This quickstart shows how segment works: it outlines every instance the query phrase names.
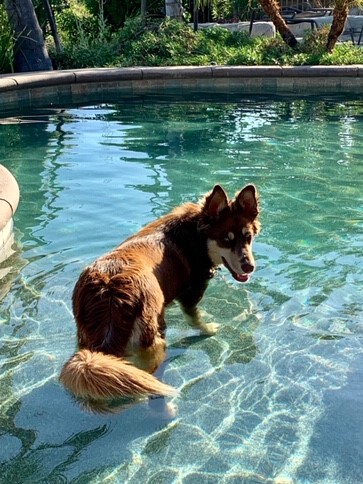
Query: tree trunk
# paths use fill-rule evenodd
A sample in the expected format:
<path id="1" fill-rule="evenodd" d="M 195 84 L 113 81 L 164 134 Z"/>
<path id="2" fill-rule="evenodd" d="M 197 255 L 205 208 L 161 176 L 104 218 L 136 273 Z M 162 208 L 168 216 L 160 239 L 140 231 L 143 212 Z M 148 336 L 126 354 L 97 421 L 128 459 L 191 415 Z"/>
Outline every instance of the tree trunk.
<path id="1" fill-rule="evenodd" d="M 166 17 L 172 18 L 174 19 L 181 20 L 183 19 L 183 15 L 182 0 L 165 0 L 165 13 Z"/>
<path id="2" fill-rule="evenodd" d="M 147 0 L 141 0 L 141 16 L 144 17 L 146 16 L 147 12 Z"/>
<path id="3" fill-rule="evenodd" d="M 55 45 L 57 53 L 61 53 L 62 52 L 62 48 L 61 43 L 58 32 L 54 16 L 49 0 L 43 0 L 43 2 L 47 15 Z"/>
<path id="4" fill-rule="evenodd" d="M 198 30 L 198 5 L 196 1 L 197 0 L 194 0 L 193 9 L 193 27 L 195 32 L 199 31 Z"/>
<path id="5" fill-rule="evenodd" d="M 293 34 L 288 27 L 280 12 L 280 6 L 277 0 L 260 0 L 260 3 L 265 13 L 271 20 L 287 45 L 296 50 L 298 44 L 297 40 Z"/>
<path id="6" fill-rule="evenodd" d="M 333 12 L 333 21 L 328 35 L 327 46 L 327 51 L 331 53 L 334 48 L 339 37 L 344 31 L 345 25 L 349 10 L 348 0 L 336 0 Z"/>
<path id="7" fill-rule="evenodd" d="M 31 0 L 5 0 L 5 6 L 9 20 L 9 22 L 15 38 L 14 51 L 15 61 L 14 63 L 16 72 L 24 72 L 46 70 L 52 70 L 52 64 L 46 49 L 42 31 L 39 25 L 32 2 Z"/>

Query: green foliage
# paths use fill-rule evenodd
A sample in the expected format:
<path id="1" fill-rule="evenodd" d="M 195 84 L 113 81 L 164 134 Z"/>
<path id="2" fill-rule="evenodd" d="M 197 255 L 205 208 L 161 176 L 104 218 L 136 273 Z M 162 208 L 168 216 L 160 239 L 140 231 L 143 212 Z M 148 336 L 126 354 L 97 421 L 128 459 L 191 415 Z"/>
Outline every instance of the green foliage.
<path id="1" fill-rule="evenodd" d="M 132 18 L 140 14 L 140 8 L 141 4 L 140 0 L 84 0 L 84 2 L 91 13 L 95 16 L 99 16 L 102 11 L 106 20 L 112 29 L 117 29 L 124 25 L 126 18 Z M 164 0 L 148 0 L 147 5 L 148 13 L 151 14 L 162 13 L 164 5 Z"/>
<path id="2" fill-rule="evenodd" d="M 120 61 L 118 56 L 119 44 L 118 36 L 112 31 L 101 14 L 97 18 L 90 16 L 82 16 L 79 18 L 72 10 L 63 15 L 58 25 L 62 34 L 63 52 L 57 53 L 53 47 L 49 47 L 49 54 L 52 60 L 54 67 L 58 69 L 84 68 L 89 67 L 104 67 L 118 65 Z"/>
<path id="3" fill-rule="evenodd" d="M 47 29 L 47 22 L 48 22 L 46 9 L 44 8 L 44 4 L 43 0 L 32 0 L 33 5 L 35 10 L 39 25 L 40 25 L 43 30 Z M 78 0 L 49 0 L 53 11 L 56 12 L 60 10 L 68 9 L 69 3 L 73 3 Z"/>
<path id="4" fill-rule="evenodd" d="M 55 10 L 55 18 L 62 42 L 67 43 L 77 43 L 79 34 L 81 33 L 81 37 L 84 41 L 84 37 L 94 37 L 100 34 L 100 32 L 103 38 L 103 32 L 99 29 L 100 21 L 100 16 L 92 15 L 86 7 L 77 1 L 70 0 L 68 8 Z"/>
<path id="5" fill-rule="evenodd" d="M 212 3 L 212 12 L 213 18 L 218 19 L 222 19 L 229 18 L 233 17 L 233 7 L 232 3 L 228 0 L 214 0 Z"/>
<path id="6" fill-rule="evenodd" d="M 128 66 L 135 65 L 176 65 L 182 62 L 186 65 L 193 63 L 193 57 L 196 53 L 199 35 L 185 24 L 174 20 L 165 20 L 161 22 L 150 22 L 143 28 L 141 19 L 132 21 L 131 25 L 127 21 L 124 30 L 120 39 L 122 55 L 121 59 L 123 64 Z M 137 38 L 126 35 L 130 30 L 132 26 L 139 34 Z"/>
<path id="7" fill-rule="evenodd" d="M 247 18 L 248 13 L 251 9 L 251 2 L 254 0 L 196 0 L 197 4 L 200 8 L 204 8 L 208 6 L 211 13 L 212 18 L 215 20 L 221 20 L 230 19 L 236 17 L 241 18 Z M 187 2 L 184 2 L 187 8 L 189 6 Z"/>
<path id="8" fill-rule="evenodd" d="M 331 65 L 344 65 L 363 64 L 363 50 L 354 46 L 349 42 L 342 44 L 337 44 L 332 53 L 323 53 L 320 60 L 320 64 Z"/>
<path id="9" fill-rule="evenodd" d="M 95 67 L 147 65 L 153 66 L 178 65 L 204 65 L 213 64 L 236 65 L 317 65 L 322 64 L 339 65 L 363 63 L 363 50 L 353 45 L 349 42 L 337 44 L 332 53 L 326 53 L 328 28 L 310 32 L 299 45 L 298 50 L 292 50 L 279 38 L 250 38 L 248 34 L 243 32 L 231 32 L 224 28 L 217 26 L 195 32 L 185 23 L 173 20 L 161 19 L 151 14 L 145 19 L 134 15 L 140 11 L 140 0 L 61 0 L 51 0 L 63 46 L 63 52 L 58 54 L 52 46 L 48 48 L 56 69 Z M 3 2 L 0 0 L 0 73 L 11 72 L 13 67 L 13 40 Z M 211 3 L 214 14 L 233 15 L 232 4 L 229 0 L 213 0 Z M 164 0 L 147 0 L 148 12 L 160 12 L 164 4 Z M 234 0 L 234 11 L 247 8 L 252 0 Z M 33 0 L 39 15 L 44 15 L 43 0 Z M 121 10 L 126 20 L 122 28 L 116 28 L 120 21 Z M 111 10 L 116 4 L 119 8 L 116 18 Z M 182 1 L 187 6 L 187 0 Z"/>
<path id="10" fill-rule="evenodd" d="M 8 21 L 8 18 L 4 6 L 0 4 L 0 74 L 8 73 L 9 72 L 13 72 L 14 53 L 13 52 L 13 38 Z"/>
<path id="11" fill-rule="evenodd" d="M 348 64 L 363 63 L 363 51 L 350 43 L 338 44 L 331 54 L 326 53 L 327 29 L 323 29 L 309 33 L 296 51 L 291 49 L 278 37 L 272 39 L 263 37 L 251 38 L 244 32 L 231 32 L 225 28 L 216 26 L 208 29 L 201 29 L 196 32 L 185 23 L 174 20 L 149 17 L 145 20 L 138 16 L 126 20 L 123 28 L 115 30 L 107 21 L 101 7 L 96 18 L 79 0 L 68 0 L 70 7 L 57 12 L 57 21 L 63 44 L 63 53 L 57 54 L 52 47 L 50 53 L 56 68 L 69 68 L 150 65 L 148 66 L 221 64 L 230 65 L 291 65 Z"/>

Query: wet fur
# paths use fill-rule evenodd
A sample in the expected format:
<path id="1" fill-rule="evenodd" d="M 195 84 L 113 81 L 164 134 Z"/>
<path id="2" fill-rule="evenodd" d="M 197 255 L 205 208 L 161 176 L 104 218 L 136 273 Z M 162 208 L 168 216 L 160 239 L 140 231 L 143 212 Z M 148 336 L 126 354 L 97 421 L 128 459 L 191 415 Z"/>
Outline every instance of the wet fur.
<path id="1" fill-rule="evenodd" d="M 158 380 L 152 374 L 165 359 L 165 307 L 174 299 L 178 300 L 191 325 L 207 335 L 216 333 L 217 325 L 204 322 L 197 307 L 217 266 L 223 262 L 237 280 L 246 280 L 254 269 L 254 260 L 252 254 L 252 237 L 259 232 L 258 211 L 258 199 L 255 186 L 249 185 L 239 192 L 233 200 L 229 200 L 223 188 L 218 185 L 198 204 L 187 203 L 149 224 L 109 253 L 99 258 L 82 272 L 73 292 L 73 309 L 76 322 L 79 349 L 63 367 L 60 377 L 62 384 L 77 397 L 101 401 L 115 398 L 154 395 L 176 395 L 176 390 Z"/>

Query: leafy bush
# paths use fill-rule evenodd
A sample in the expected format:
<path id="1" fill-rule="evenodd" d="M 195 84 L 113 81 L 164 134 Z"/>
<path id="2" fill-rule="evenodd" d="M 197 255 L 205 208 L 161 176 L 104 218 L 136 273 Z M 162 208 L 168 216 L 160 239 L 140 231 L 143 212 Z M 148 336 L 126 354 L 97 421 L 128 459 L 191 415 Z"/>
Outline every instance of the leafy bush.
<path id="1" fill-rule="evenodd" d="M 261 37 L 252 38 L 245 32 L 231 32 L 224 28 L 216 26 L 209 29 L 200 29 L 197 33 L 185 23 L 167 19 L 162 20 L 151 18 L 144 19 L 137 17 L 127 20 L 123 28 L 114 32 L 107 23 L 101 13 L 97 19 L 87 20 L 87 16 L 83 16 L 82 21 L 73 12 L 64 12 L 61 25 L 64 53 L 58 54 L 51 49 L 50 53 L 56 67 L 63 68 L 150 65 L 148 66 L 225 64 L 230 65 L 294 65 L 347 64 L 363 63 L 363 51 L 350 43 L 338 44 L 331 54 L 327 53 L 325 47 L 328 33 L 327 29 L 310 32 L 296 50 L 292 50 L 279 36 L 273 39 Z"/>
<path id="2" fill-rule="evenodd" d="M 49 53 L 55 68 L 60 69 L 85 68 L 88 67 L 104 67 L 116 65 L 120 62 L 118 55 L 119 42 L 116 34 L 112 32 L 102 16 L 100 15 L 97 19 L 85 17 L 83 17 L 81 22 L 73 12 L 67 13 L 63 18 L 63 34 L 62 38 L 63 46 L 63 50 L 60 54 L 51 46 L 49 49 Z"/>
<path id="3" fill-rule="evenodd" d="M 13 38 L 8 21 L 8 18 L 4 6 L 0 4 L 0 73 L 5 73 L 12 72 L 13 70 L 14 55 L 13 50 Z"/>
<path id="4" fill-rule="evenodd" d="M 198 44 L 199 35 L 185 24 L 181 22 L 170 20 L 148 23 L 144 28 L 141 20 L 137 21 L 133 20 L 132 24 L 134 31 L 138 32 L 137 38 L 128 35 L 130 28 L 129 22 L 126 23 L 120 38 L 121 57 L 123 65 L 171 65 L 182 64 L 187 65 L 193 63 L 193 57 Z"/>
<path id="5" fill-rule="evenodd" d="M 332 53 L 323 53 L 321 57 L 321 64 L 330 65 L 344 65 L 363 64 L 363 49 L 352 45 L 352 43 L 349 42 L 341 44 L 337 44 Z"/>
<path id="6" fill-rule="evenodd" d="M 87 7 L 94 16 L 104 15 L 106 20 L 113 30 L 121 27 L 124 25 L 126 18 L 135 17 L 140 11 L 140 0 L 84 0 Z M 147 9 L 149 14 L 162 13 L 164 5 L 164 0 L 147 0 Z"/>
<path id="7" fill-rule="evenodd" d="M 80 4 L 76 1 L 69 1 L 69 7 L 64 9 L 55 11 L 55 17 L 58 29 L 63 43 L 77 43 L 80 32 L 83 40 L 84 36 L 90 37 L 94 37 L 100 34 L 99 24 L 100 22 L 100 16 L 93 16 L 84 5 Z"/>

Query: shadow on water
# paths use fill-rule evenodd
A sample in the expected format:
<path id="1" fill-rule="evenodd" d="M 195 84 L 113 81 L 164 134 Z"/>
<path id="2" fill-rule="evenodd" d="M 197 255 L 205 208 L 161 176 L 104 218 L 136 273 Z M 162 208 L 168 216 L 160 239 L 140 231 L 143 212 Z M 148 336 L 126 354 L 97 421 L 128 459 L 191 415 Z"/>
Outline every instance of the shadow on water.
<path id="1" fill-rule="evenodd" d="M 6 458 L 0 450 L 0 472 L 3 479 L 13 482 L 68 482 L 65 473 L 72 474 L 72 469 L 77 470 L 77 479 L 85 479 L 93 474 L 88 468 L 97 468 L 96 475 L 111 465 L 116 457 L 118 462 L 128 461 L 130 454 L 127 448 L 129 443 L 141 437 L 145 437 L 166 426 L 169 422 L 145 407 L 146 403 L 128 403 L 118 415 L 105 415 L 89 414 L 80 409 L 58 384 L 50 382 L 32 392 L 8 409 L 6 416 L 2 416 L 1 427 L 6 433 L 6 440 L 2 439 L 2 448 L 6 453 Z M 82 460 L 87 454 L 92 461 L 86 465 L 87 471 L 82 471 Z"/>

